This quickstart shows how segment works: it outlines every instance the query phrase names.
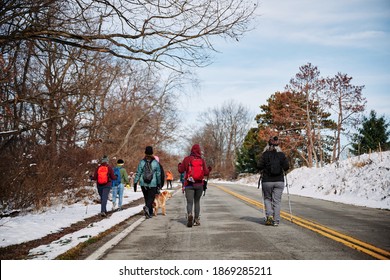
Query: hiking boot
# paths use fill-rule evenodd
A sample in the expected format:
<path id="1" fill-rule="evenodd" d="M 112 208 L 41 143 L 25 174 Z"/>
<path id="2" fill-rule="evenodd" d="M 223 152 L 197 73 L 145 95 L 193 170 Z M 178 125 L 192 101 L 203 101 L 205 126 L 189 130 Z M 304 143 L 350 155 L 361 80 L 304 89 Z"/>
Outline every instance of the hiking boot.
<path id="1" fill-rule="evenodd" d="M 274 222 L 273 217 L 269 216 L 270 217 L 267 217 L 265 224 L 265 225 L 269 226 L 274 224 Z"/>
<path id="2" fill-rule="evenodd" d="M 200 226 L 200 219 L 199 218 L 195 218 L 194 223 L 193 225 L 196 226 Z"/>
<path id="3" fill-rule="evenodd" d="M 278 221 L 274 221 L 273 224 L 273 226 L 278 226 L 279 224 L 279 222 Z"/>
<path id="4" fill-rule="evenodd" d="M 108 215 L 104 212 L 101 212 L 100 215 L 102 217 L 106 217 Z"/>
<path id="5" fill-rule="evenodd" d="M 143 209 L 145 216 L 147 219 L 151 217 L 149 213 L 149 210 L 147 206 L 144 206 Z"/>
<path id="6" fill-rule="evenodd" d="M 188 214 L 187 228 L 188 227 L 192 227 L 193 225 L 193 215 L 192 214 Z"/>
<path id="7" fill-rule="evenodd" d="M 115 211 L 116 209 L 116 203 L 113 203 L 112 207 L 112 211 Z"/>

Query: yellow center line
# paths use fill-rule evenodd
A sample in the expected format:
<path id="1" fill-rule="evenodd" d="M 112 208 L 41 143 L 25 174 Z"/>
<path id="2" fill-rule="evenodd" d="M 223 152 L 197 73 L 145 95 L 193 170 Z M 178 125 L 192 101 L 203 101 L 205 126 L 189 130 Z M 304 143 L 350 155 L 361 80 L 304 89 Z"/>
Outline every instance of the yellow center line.
<path id="1" fill-rule="evenodd" d="M 375 258 L 383 260 L 389 260 L 390 252 L 377 247 L 347 235 L 346 235 L 315 222 L 296 216 L 284 211 L 281 211 L 281 217 L 292 222 L 293 223 L 318 233 L 324 236 L 341 243 L 349 247 L 367 254 Z M 224 187 L 220 186 L 214 185 L 221 190 L 262 209 L 264 209 L 264 204 L 260 202 L 237 193 L 230 190 Z"/>

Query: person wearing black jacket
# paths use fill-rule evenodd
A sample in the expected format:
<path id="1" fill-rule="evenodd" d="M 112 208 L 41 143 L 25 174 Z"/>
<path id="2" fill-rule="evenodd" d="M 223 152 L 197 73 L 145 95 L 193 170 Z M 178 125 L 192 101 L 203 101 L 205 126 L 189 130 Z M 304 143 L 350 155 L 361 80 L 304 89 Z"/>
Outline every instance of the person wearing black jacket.
<path id="1" fill-rule="evenodd" d="M 262 174 L 262 189 L 265 207 L 266 220 L 265 224 L 268 225 L 278 226 L 280 221 L 280 215 L 282 194 L 285 186 L 284 179 L 284 172 L 289 169 L 289 163 L 286 156 L 281 150 L 279 146 L 279 138 L 276 136 L 270 138 L 267 145 L 264 150 L 258 164 L 258 168 Z"/>

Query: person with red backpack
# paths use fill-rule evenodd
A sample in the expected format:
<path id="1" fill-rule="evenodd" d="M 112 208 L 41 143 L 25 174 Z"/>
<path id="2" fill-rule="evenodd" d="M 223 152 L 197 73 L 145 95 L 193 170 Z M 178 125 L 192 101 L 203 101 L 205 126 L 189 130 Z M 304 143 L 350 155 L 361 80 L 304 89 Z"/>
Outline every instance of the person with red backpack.
<path id="1" fill-rule="evenodd" d="M 184 158 L 182 162 L 178 166 L 178 171 L 180 174 L 185 173 L 184 184 L 185 194 L 187 202 L 187 226 L 192 228 L 192 225 L 196 226 L 200 226 L 200 221 L 199 217 L 200 213 L 200 199 L 203 192 L 204 178 L 208 176 L 211 171 L 211 167 L 207 167 L 205 160 L 201 157 L 201 149 L 199 144 L 194 144 L 191 149 L 190 155 Z M 193 207 L 194 209 L 194 216 L 193 213 Z"/>
<path id="2" fill-rule="evenodd" d="M 116 180 L 116 176 L 112 167 L 108 164 L 109 160 L 107 156 L 105 156 L 101 159 L 101 163 L 95 171 L 95 172 L 91 179 L 97 181 L 97 187 L 101 202 L 101 211 L 100 215 L 103 217 L 107 217 L 107 210 L 106 206 L 107 204 L 108 198 L 112 185 L 112 180 Z"/>

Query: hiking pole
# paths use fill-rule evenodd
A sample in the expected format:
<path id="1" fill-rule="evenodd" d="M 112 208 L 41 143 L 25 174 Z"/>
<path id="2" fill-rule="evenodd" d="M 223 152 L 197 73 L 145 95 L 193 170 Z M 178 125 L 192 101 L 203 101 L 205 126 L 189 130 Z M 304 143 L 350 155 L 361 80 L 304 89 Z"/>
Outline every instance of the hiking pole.
<path id="1" fill-rule="evenodd" d="M 186 200 L 185 194 L 185 190 L 184 188 L 182 192 L 183 194 L 183 203 L 185 210 L 185 215 L 186 221 L 188 218 L 187 214 L 188 215 L 187 211 Z"/>
<path id="2" fill-rule="evenodd" d="M 284 172 L 285 182 L 287 189 L 288 200 L 290 215 L 290 219 L 291 223 L 293 219 L 292 217 L 292 213 L 290 200 L 289 189 L 287 179 L 287 174 L 285 173 Z"/>
<path id="3" fill-rule="evenodd" d="M 208 175 L 205 181 L 204 179 L 203 186 L 203 196 L 207 195 L 206 194 L 207 187 L 208 181 L 208 177 L 209 179 Z"/>

